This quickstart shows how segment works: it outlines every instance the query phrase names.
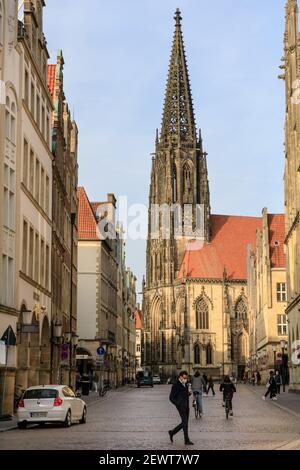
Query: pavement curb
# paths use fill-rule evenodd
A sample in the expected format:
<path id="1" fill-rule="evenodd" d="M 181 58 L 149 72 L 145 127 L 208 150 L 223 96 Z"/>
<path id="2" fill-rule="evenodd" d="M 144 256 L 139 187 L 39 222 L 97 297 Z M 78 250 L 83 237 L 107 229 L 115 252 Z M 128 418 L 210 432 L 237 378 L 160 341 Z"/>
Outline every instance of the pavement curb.
<path id="1" fill-rule="evenodd" d="M 296 439 L 296 440 L 291 441 L 286 444 L 277 447 L 273 450 L 299 450 L 300 448 L 300 439 Z"/>
<path id="2" fill-rule="evenodd" d="M 95 397 L 95 399 L 90 402 L 88 402 L 86 403 L 87 407 L 93 406 L 93 405 L 101 403 L 108 400 L 110 397 L 111 395 L 108 391 L 108 394 L 104 397 L 98 397 L 100 396 Z M 129 391 L 136 387 L 132 386 L 130 386 L 125 388 L 122 387 L 117 389 L 112 390 L 114 391 L 113 395 L 116 393 L 124 393 Z M 15 424 L 3 429 L 0 428 L 0 433 L 7 432 L 18 429 L 18 428 L 17 424 Z"/>
<path id="3" fill-rule="evenodd" d="M 300 414 L 296 412 L 295 412 L 289 408 L 274 401 L 269 400 L 268 402 L 267 400 L 264 402 L 270 405 L 273 405 L 294 416 L 300 419 Z M 258 395 L 258 394 L 254 388 L 254 390 L 249 387 L 248 388 L 249 390 L 256 395 Z"/>

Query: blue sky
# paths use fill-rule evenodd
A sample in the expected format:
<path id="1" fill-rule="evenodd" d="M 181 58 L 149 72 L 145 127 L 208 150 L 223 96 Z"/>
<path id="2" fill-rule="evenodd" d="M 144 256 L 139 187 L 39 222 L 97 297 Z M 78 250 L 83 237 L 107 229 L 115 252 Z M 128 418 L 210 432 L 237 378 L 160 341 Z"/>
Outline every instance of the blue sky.
<path id="1" fill-rule="evenodd" d="M 147 203 L 150 177 L 150 154 L 154 149 L 155 129 L 160 126 L 169 58 L 174 27 L 174 12 L 179 6 L 183 17 L 182 25 L 194 104 L 197 126 L 202 128 L 205 149 L 208 153 L 208 164 L 212 213 L 240 215 L 259 215 L 265 205 L 270 212 L 283 212 L 284 126 L 284 82 L 278 79 L 280 60 L 283 54 L 284 0 L 129 0 L 89 0 L 85 2 L 78 0 L 48 0 L 44 13 L 44 26 L 51 62 L 55 62 L 56 50 L 62 48 L 65 60 L 64 84 L 66 96 L 79 127 L 79 183 L 84 186 L 91 200 L 104 200 L 108 192 L 114 192 L 116 196 L 127 195 L 130 203 Z M 145 269 L 145 242 L 127 241 L 127 264 L 132 267 L 140 282 Z"/>

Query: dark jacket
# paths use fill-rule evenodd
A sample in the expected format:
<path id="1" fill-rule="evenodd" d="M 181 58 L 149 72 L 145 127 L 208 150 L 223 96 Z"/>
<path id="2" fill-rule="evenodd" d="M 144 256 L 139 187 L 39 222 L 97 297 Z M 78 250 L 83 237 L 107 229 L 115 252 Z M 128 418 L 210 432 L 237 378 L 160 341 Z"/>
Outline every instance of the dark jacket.
<path id="1" fill-rule="evenodd" d="M 276 381 L 274 376 L 271 376 L 268 381 L 269 387 L 271 389 L 277 389 L 277 386 Z"/>
<path id="2" fill-rule="evenodd" d="M 178 379 L 172 387 L 171 392 L 169 398 L 172 404 L 176 406 L 178 408 L 189 408 L 189 392 L 188 385 L 184 386 Z"/>
<path id="3" fill-rule="evenodd" d="M 225 396 L 227 396 L 232 397 L 234 392 L 236 392 L 236 388 L 234 384 L 231 382 L 222 382 L 220 386 L 220 390 L 221 392 L 223 391 Z"/>

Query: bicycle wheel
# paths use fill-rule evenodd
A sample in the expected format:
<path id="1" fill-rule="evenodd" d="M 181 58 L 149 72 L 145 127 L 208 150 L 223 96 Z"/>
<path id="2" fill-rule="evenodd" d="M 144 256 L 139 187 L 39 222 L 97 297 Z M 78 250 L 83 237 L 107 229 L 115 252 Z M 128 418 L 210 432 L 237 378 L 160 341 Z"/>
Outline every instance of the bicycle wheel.
<path id="1" fill-rule="evenodd" d="M 229 415 L 229 403 L 228 399 L 226 399 L 225 408 L 226 415 L 226 419 L 228 419 Z"/>

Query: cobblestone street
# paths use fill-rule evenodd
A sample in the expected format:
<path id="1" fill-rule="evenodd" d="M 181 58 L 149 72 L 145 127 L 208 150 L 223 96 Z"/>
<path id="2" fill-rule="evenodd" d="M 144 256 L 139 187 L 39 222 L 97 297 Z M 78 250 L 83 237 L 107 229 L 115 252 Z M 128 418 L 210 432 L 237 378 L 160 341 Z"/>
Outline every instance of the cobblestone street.
<path id="1" fill-rule="evenodd" d="M 88 422 L 84 425 L 74 425 L 68 429 L 58 426 L 32 427 L 24 431 L 16 430 L 0 433 L 0 449 L 82 449 L 109 450 L 113 449 L 186 450 L 181 432 L 174 439 L 174 444 L 170 444 L 167 431 L 179 422 L 177 411 L 168 401 L 170 385 L 162 385 L 152 388 L 130 388 L 111 393 L 101 401 L 91 403 L 88 407 Z M 196 422 L 191 409 L 190 428 L 190 437 L 195 445 L 188 450 L 215 449 L 287 449 L 300 448 L 300 418 L 282 409 L 270 402 L 262 401 L 260 391 L 240 384 L 234 399 L 234 417 L 226 422 L 224 410 L 221 405 L 221 395 L 218 391 L 215 397 L 204 397 L 204 417 Z M 280 399 L 276 403 L 280 405 Z"/>

